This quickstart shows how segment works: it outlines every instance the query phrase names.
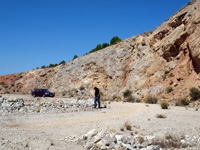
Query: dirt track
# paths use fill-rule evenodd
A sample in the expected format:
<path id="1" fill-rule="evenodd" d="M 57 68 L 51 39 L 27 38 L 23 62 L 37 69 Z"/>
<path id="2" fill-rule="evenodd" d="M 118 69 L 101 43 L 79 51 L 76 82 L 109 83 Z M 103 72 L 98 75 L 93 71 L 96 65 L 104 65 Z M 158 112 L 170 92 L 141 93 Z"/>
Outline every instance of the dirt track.
<path id="1" fill-rule="evenodd" d="M 141 103 L 126 103 L 116 102 L 108 105 L 108 108 L 98 110 L 82 112 L 62 113 L 35 113 L 8 115 L 4 116 L 0 116 L 0 139 L 6 139 L 12 142 L 10 149 L 12 150 L 12 145 L 20 142 L 24 144 L 28 147 L 35 149 L 83 149 L 82 147 L 74 143 L 68 142 L 65 139 L 66 136 L 75 136 L 80 137 L 87 132 L 92 129 L 103 130 L 115 130 L 118 132 L 123 132 L 120 129 L 126 121 L 129 121 L 132 126 L 132 132 L 137 132 L 143 135 L 162 135 L 168 132 L 172 133 L 188 135 L 196 135 L 200 133 L 200 111 L 195 111 L 194 107 L 186 110 L 184 107 L 172 107 L 168 110 L 162 110 L 159 105 L 148 105 Z M 164 119 L 156 118 L 156 114 L 164 114 L 167 118 Z M 123 131 L 124 134 L 131 134 L 127 131 Z M 6 149 L 9 149 L 7 146 Z"/>

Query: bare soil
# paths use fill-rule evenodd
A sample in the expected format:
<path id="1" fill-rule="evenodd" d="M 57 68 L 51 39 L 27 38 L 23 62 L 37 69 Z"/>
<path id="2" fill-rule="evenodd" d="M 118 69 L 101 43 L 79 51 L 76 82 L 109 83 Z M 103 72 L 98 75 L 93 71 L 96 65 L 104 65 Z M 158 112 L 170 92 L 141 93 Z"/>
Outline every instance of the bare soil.
<path id="1" fill-rule="evenodd" d="M 171 107 L 166 110 L 161 109 L 160 105 L 156 104 L 132 103 L 113 102 L 109 104 L 108 103 L 108 107 L 103 109 L 97 109 L 93 111 L 89 111 L 66 113 L 38 113 L 16 114 L 12 114 L 0 116 L 0 136 L 1 142 L 7 140 L 7 144 L 1 144 L 0 149 L 11 149 L 19 147 L 19 144 L 23 145 L 26 149 L 72 149 L 79 150 L 84 148 L 74 142 L 69 142 L 64 138 L 68 136 L 73 136 L 80 137 L 87 132 L 92 129 L 103 130 L 114 130 L 121 133 L 126 134 L 131 134 L 131 132 L 136 132 L 142 135 L 154 135 L 152 136 L 162 135 L 166 133 L 181 134 L 188 135 L 192 136 L 200 134 L 200 110 L 198 111 L 193 108 L 175 107 Z M 120 131 L 126 121 L 130 123 L 132 127 L 132 131 Z M 166 116 L 166 118 L 157 118 L 156 115 L 158 114 L 162 114 Z M 28 98 L 28 96 L 18 95 L 20 97 L 24 97 Z M 56 100 L 57 98 L 52 99 Z"/>

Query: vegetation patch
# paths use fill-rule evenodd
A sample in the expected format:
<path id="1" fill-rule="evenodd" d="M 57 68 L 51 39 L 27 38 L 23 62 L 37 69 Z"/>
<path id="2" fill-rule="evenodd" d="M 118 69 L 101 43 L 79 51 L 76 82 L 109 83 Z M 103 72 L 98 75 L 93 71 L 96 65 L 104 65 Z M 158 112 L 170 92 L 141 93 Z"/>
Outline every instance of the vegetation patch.
<path id="1" fill-rule="evenodd" d="M 113 95 L 112 98 L 112 100 L 116 101 L 120 101 L 121 99 L 121 97 L 117 95 Z"/>
<path id="2" fill-rule="evenodd" d="M 131 95 L 125 98 L 125 102 L 136 102 L 136 98 Z"/>
<path id="3" fill-rule="evenodd" d="M 164 100 L 162 101 L 161 101 L 160 105 L 162 109 L 168 109 L 169 105 L 168 101 Z"/>
<path id="4" fill-rule="evenodd" d="M 126 121 L 124 124 L 125 129 L 130 131 L 132 128 L 130 122 Z"/>
<path id="5" fill-rule="evenodd" d="M 192 101 L 196 101 L 196 100 L 200 99 L 200 90 L 198 88 L 192 87 L 190 90 L 190 94 L 189 94 L 191 98 Z"/>
<path id="6" fill-rule="evenodd" d="M 128 89 L 123 93 L 124 98 L 128 97 L 132 95 L 132 91 Z"/>
<path id="7" fill-rule="evenodd" d="M 121 40 L 119 37 L 115 36 L 110 40 L 110 45 L 113 45 L 118 43 L 122 41 Z"/>
<path id="8" fill-rule="evenodd" d="M 86 88 L 84 86 L 80 86 L 79 90 L 84 90 Z"/>
<path id="9" fill-rule="evenodd" d="M 190 102 L 188 98 L 186 97 L 181 97 L 183 98 L 179 98 L 175 100 L 175 105 L 178 106 L 185 106 L 189 105 Z"/>
<path id="10" fill-rule="evenodd" d="M 174 82 L 171 80 L 169 84 L 170 85 L 172 85 Z"/>
<path id="11" fill-rule="evenodd" d="M 155 104 L 159 101 L 158 100 L 155 96 L 149 95 L 148 95 L 144 98 L 144 102 L 147 103 L 151 104 Z"/>
<path id="12" fill-rule="evenodd" d="M 189 146 L 190 145 L 184 144 L 186 143 L 181 143 L 181 141 L 182 137 L 176 136 L 172 134 L 168 133 L 163 137 L 156 137 L 156 138 L 152 140 L 152 144 L 154 145 L 158 145 L 162 148 L 185 148 Z"/>
<path id="13" fill-rule="evenodd" d="M 117 44 L 118 43 L 122 41 L 118 36 L 115 36 L 110 40 L 110 44 L 108 43 L 99 44 L 93 49 L 89 51 L 89 53 L 84 54 L 87 55 L 87 54 L 95 52 L 105 48 L 111 45 Z M 41 69 L 48 68 L 56 67 L 56 66 L 67 63 L 63 60 L 64 61 L 62 61 L 58 64 L 51 64 L 48 66 L 44 66 L 46 65 L 41 66 Z M 73 60 L 77 58 L 79 57 L 76 55 L 75 54 L 72 60 Z M 39 67 L 35 68 L 38 69 L 39 69 Z"/>
<path id="14" fill-rule="evenodd" d="M 166 116 L 162 114 L 158 114 L 157 113 L 156 118 L 161 118 L 162 119 L 166 118 Z"/>
<path id="15" fill-rule="evenodd" d="M 169 93 L 173 91 L 173 88 L 170 86 L 165 89 L 166 93 Z"/>

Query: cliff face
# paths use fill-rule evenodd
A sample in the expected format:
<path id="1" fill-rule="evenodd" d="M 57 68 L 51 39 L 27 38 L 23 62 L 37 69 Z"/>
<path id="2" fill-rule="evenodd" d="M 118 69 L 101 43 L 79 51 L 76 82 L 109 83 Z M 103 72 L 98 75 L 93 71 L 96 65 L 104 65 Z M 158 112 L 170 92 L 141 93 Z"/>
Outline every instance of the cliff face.
<path id="1" fill-rule="evenodd" d="M 107 97 L 121 97 L 124 90 L 130 89 L 136 97 L 142 97 L 149 93 L 154 94 L 163 95 L 166 87 L 172 86 L 174 90 L 167 95 L 174 98 L 188 94 L 189 87 L 200 86 L 200 80 L 199 76 L 200 68 L 200 1 L 193 1 L 176 13 L 162 24 L 152 33 L 146 33 L 129 38 L 115 45 L 106 48 L 97 52 L 89 54 L 59 66 L 47 69 L 38 69 L 23 73 L 4 76 L 0 76 L 0 92 L 3 93 L 7 92 L 14 93 L 12 92 L 28 93 L 35 88 L 47 88 L 59 95 L 70 97 L 88 98 L 90 95 L 89 91 L 91 90 L 94 85 L 98 86 Z"/>

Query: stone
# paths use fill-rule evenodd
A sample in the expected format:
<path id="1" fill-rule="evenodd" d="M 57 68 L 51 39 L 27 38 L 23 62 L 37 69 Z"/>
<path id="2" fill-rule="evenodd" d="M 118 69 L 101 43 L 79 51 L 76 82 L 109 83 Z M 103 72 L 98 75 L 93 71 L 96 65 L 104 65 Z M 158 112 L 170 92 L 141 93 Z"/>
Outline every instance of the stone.
<path id="1" fill-rule="evenodd" d="M 126 144 L 122 143 L 123 147 L 127 149 L 128 150 L 134 150 L 134 149 L 130 144 Z"/>
<path id="2" fill-rule="evenodd" d="M 0 107 L 3 102 L 3 99 L 4 98 L 0 97 Z"/>
<path id="3" fill-rule="evenodd" d="M 112 137 L 108 134 L 106 134 L 102 139 L 102 140 L 97 143 L 97 145 L 102 146 L 107 146 L 108 147 L 113 144 L 116 143 L 116 138 L 114 137 Z"/>
<path id="4" fill-rule="evenodd" d="M 115 135 L 115 137 L 117 140 L 117 142 L 121 141 L 123 137 L 123 135 Z"/>
<path id="5" fill-rule="evenodd" d="M 35 112 L 40 112 L 41 106 L 40 108 L 40 104 L 36 104 L 34 107 Z"/>
<path id="6" fill-rule="evenodd" d="M 97 132 L 99 133 L 95 136 L 94 137 L 94 142 L 95 144 L 99 142 L 103 137 L 104 132 L 102 130 L 101 132 Z"/>

